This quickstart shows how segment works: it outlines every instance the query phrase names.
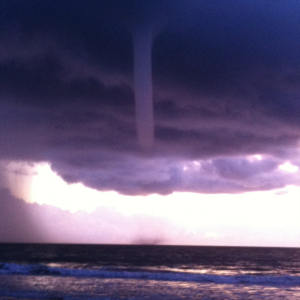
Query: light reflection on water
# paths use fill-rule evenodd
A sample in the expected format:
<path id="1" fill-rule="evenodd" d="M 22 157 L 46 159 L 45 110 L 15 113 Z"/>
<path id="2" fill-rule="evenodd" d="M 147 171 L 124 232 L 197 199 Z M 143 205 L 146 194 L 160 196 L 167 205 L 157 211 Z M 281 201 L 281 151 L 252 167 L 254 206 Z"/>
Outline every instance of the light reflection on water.
<path id="1" fill-rule="evenodd" d="M 42 276 L 14 276 L 0 275 L 0 295 L 5 296 L 19 297 L 36 298 L 42 299 L 52 297 L 75 297 L 80 300 L 89 298 L 106 299 L 137 299 L 163 299 L 167 300 L 184 299 L 223 299 L 240 300 L 265 299 L 269 300 L 284 299 L 294 300 L 299 299 L 300 293 L 300 287 L 293 287 L 277 286 L 279 287 L 238 284 L 226 284 L 160 281 L 153 280 L 113 279 L 85 278 Z"/>
<path id="2" fill-rule="evenodd" d="M 141 272 L 139 271 L 152 272 L 169 272 L 174 273 L 197 274 L 228 276 L 250 275 L 257 276 L 282 276 L 287 275 L 287 271 L 283 269 L 261 268 L 257 269 L 257 267 L 241 268 L 238 266 L 226 266 L 226 268 L 218 267 L 194 266 L 194 267 L 181 265 L 178 267 L 156 266 L 154 267 L 146 266 L 148 267 L 137 267 L 137 266 L 129 268 L 124 266 L 122 267 L 104 267 L 100 265 L 76 263 L 67 263 L 50 263 L 44 264 L 49 267 L 54 268 L 80 269 L 101 270 L 128 271 L 127 270 Z M 295 271 L 290 275 L 296 276 L 300 276 L 300 272 Z"/>

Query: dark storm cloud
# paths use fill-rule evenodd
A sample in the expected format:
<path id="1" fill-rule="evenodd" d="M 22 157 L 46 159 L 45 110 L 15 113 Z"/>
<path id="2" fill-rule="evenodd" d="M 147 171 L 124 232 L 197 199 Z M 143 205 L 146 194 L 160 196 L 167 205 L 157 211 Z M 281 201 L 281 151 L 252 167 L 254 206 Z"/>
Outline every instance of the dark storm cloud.
<path id="1" fill-rule="evenodd" d="M 300 4 L 296 1 L 190 1 L 183 1 L 44 1 L 2 1 L 0 5 L 0 107 L 0 159 L 9 160 L 50 161 L 54 169 L 69 182 L 81 182 L 100 190 L 116 190 L 125 194 L 169 193 L 173 191 L 218 192 L 238 192 L 269 189 L 296 183 L 297 173 L 284 172 L 277 167 L 288 160 L 298 166 L 300 98 L 300 38 Z M 149 22 L 155 27 L 156 35 L 153 46 L 153 66 L 155 129 L 155 149 L 150 155 L 139 150 L 136 135 L 134 110 L 132 33 L 138 25 Z M 249 161 L 245 155 L 263 154 L 263 161 Z M 194 161 L 200 162 L 201 167 L 189 166 Z"/>

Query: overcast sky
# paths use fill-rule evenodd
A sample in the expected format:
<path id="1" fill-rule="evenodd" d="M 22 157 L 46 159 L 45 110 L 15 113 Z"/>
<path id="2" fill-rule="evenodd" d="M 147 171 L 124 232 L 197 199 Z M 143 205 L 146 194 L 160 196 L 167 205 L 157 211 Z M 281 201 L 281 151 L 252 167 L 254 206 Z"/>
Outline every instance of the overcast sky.
<path id="1" fill-rule="evenodd" d="M 68 183 L 79 183 L 101 192 L 115 191 L 124 196 L 169 195 L 175 192 L 186 192 L 206 194 L 240 194 L 246 192 L 271 191 L 300 184 L 300 4 L 298 0 L 281 1 L 277 0 L 220 0 L 162 0 L 158 1 L 84 0 L 3 0 L 0 4 L 0 152 L 1 167 L 0 186 L 5 187 L 7 164 L 13 161 L 33 163 L 47 162 L 56 173 Z M 148 152 L 140 148 L 136 131 L 133 39 L 139 28 L 150 28 L 152 32 L 152 76 L 155 138 L 153 148 Z M 2 203 L 11 197 L 3 189 Z"/>

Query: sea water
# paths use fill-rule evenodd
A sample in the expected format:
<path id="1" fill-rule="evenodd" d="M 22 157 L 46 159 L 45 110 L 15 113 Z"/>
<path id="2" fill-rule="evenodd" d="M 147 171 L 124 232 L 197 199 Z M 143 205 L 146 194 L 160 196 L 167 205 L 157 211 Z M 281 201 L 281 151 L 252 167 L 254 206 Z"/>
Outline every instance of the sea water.
<path id="1" fill-rule="evenodd" d="M 106 245 L 53 245 L 17 244 L 0 244 L 0 299 L 109 299 L 219 299 L 300 299 L 300 249 L 278 248 L 217 247 L 168 246 Z"/>

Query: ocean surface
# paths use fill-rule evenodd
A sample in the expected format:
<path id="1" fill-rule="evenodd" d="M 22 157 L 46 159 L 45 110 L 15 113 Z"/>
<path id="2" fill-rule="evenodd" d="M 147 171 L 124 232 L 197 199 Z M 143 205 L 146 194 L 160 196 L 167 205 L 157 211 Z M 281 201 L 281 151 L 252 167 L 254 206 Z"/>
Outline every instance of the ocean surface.
<path id="1" fill-rule="evenodd" d="M 46 245 L 24 244 L 0 244 L 0 299 L 107 299 L 173 299 L 244 299 L 300 299 L 300 249 L 278 248 L 213 247 L 171 246 L 154 246 L 86 245 Z"/>

